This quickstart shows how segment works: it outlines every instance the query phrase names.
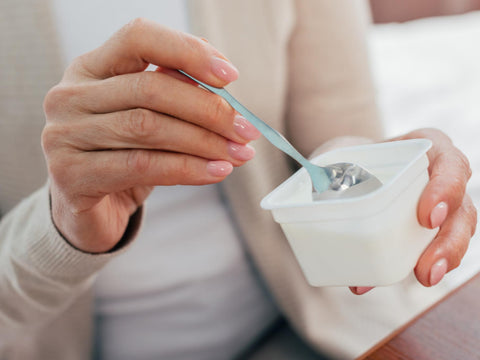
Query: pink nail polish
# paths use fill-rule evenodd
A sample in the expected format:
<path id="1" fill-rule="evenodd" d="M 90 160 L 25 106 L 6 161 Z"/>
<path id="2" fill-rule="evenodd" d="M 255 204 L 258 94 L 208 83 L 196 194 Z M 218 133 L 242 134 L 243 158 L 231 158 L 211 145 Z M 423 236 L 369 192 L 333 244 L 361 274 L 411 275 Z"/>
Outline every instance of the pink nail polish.
<path id="1" fill-rule="evenodd" d="M 439 283 L 445 275 L 448 269 L 447 259 L 443 258 L 439 260 L 432 266 L 432 268 L 430 272 L 430 285 L 433 286 Z"/>
<path id="2" fill-rule="evenodd" d="M 210 175 L 218 177 L 223 177 L 228 175 L 233 171 L 233 167 L 232 164 L 226 161 L 209 161 L 207 165 L 207 171 Z"/>
<path id="3" fill-rule="evenodd" d="M 229 62 L 218 57 L 212 57 L 211 64 L 211 68 L 213 73 L 219 78 L 227 82 L 231 82 L 237 79 L 239 74 L 238 70 Z"/>
<path id="4" fill-rule="evenodd" d="M 238 135 L 242 137 L 247 140 L 254 140 L 258 139 L 261 135 L 261 134 L 247 119 L 242 116 L 237 114 L 236 116 L 235 114 L 234 123 L 233 121 L 234 128 Z"/>
<path id="5" fill-rule="evenodd" d="M 239 144 L 231 141 L 229 141 L 228 144 L 228 151 L 229 155 L 238 160 L 246 161 L 251 159 L 254 157 L 255 153 L 255 149 L 248 144 L 246 145 Z"/>
<path id="6" fill-rule="evenodd" d="M 430 218 L 432 228 L 436 228 L 440 226 L 443 223 L 447 216 L 448 212 L 448 206 L 445 202 L 441 202 L 435 206 L 431 213 Z"/>

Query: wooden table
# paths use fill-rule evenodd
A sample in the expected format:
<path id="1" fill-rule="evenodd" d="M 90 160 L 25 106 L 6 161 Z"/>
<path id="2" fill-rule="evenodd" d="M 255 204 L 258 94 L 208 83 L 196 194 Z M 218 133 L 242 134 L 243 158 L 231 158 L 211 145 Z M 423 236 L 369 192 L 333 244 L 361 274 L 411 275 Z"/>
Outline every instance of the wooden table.
<path id="1" fill-rule="evenodd" d="M 367 360 L 480 360 L 480 273 L 470 280 L 388 338 L 358 359 Z"/>

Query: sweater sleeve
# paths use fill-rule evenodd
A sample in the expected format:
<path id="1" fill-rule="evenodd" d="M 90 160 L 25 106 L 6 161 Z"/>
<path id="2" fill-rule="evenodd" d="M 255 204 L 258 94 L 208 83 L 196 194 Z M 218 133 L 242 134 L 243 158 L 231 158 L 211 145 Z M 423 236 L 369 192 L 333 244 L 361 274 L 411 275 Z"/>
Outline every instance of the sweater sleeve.
<path id="1" fill-rule="evenodd" d="M 11 340 L 22 333 L 22 329 L 40 325 L 49 320 L 64 309 L 91 285 L 95 275 L 110 259 L 124 250 L 125 245 L 116 251 L 104 254 L 88 254 L 75 249 L 57 231 L 51 219 L 48 185 L 46 185 L 24 200 L 5 216 L 0 223 L 0 348 Z M 142 210 L 140 209 L 131 217 L 125 244 L 138 233 Z"/>
<path id="2" fill-rule="evenodd" d="M 370 67 L 367 34 L 370 18 L 367 2 L 363 1 L 295 0 L 296 21 L 288 48 L 289 64 L 289 89 L 287 101 L 287 126 L 290 138 L 303 154 L 309 154 L 322 143 L 337 136 L 359 136 L 378 139 L 382 136 L 382 127 L 378 116 L 375 98 L 375 89 Z M 318 128 L 321 131 L 311 131 Z"/>

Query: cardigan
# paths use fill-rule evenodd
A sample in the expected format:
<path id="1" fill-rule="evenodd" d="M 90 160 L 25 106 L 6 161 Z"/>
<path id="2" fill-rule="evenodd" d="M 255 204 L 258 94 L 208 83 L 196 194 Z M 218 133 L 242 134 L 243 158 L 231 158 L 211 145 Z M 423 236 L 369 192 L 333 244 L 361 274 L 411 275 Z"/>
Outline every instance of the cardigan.
<path id="1" fill-rule="evenodd" d="M 85 360 L 91 358 L 92 340 L 92 285 L 96 274 L 110 259 L 127 250 L 128 246 L 110 253 L 93 255 L 76 250 L 59 235 L 50 216 L 47 174 L 40 145 L 43 124 L 42 101 L 47 90 L 61 79 L 62 68 L 50 6 L 47 0 L 3 0 L 0 6 L 0 212 L 3 216 L 0 225 L 0 359 L 56 359 Z M 189 2 L 192 33 L 206 38 L 229 58 L 240 71 L 240 79 L 228 86 L 229 91 L 262 119 L 286 135 L 302 153 L 309 154 L 328 140 L 345 134 L 380 139 L 382 130 L 375 103 L 375 91 L 369 67 L 366 39 L 369 17 L 365 2 L 342 0 L 205 0 Z M 274 223 L 270 214 L 259 207 L 259 200 L 295 170 L 288 158 L 262 138 L 255 141 L 256 157 L 222 182 L 222 190 L 255 264 L 277 304 L 291 325 L 314 348 L 341 357 L 356 357 L 366 346 L 400 325 L 411 312 L 422 308 L 425 304 L 405 299 L 406 288 L 411 299 L 421 293 L 426 303 L 434 296 L 408 284 L 412 281 L 360 297 L 351 295 L 347 288 L 315 288 L 308 285 L 278 224 Z M 133 241 L 140 228 L 142 213 L 141 207 L 132 217 L 126 235 Z"/>

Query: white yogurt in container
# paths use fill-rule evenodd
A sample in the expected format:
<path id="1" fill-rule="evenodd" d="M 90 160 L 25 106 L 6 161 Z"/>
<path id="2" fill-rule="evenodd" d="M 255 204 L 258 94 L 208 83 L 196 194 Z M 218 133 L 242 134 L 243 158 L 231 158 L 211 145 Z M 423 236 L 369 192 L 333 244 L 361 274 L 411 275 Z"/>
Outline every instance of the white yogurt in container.
<path id="1" fill-rule="evenodd" d="M 420 226 L 417 219 L 417 207 L 419 198 L 429 179 L 428 172 L 428 160 L 426 153 L 431 146 L 431 141 L 423 139 L 417 139 L 366 145 L 337 149 L 319 156 L 312 160 L 315 164 L 324 165 L 340 162 L 356 163 L 366 168 L 382 181 L 383 186 L 373 192 L 357 197 L 312 201 L 312 186 L 307 172 L 302 168 L 264 198 L 261 203 L 262 208 L 271 210 L 274 220 L 280 224 L 309 283 L 314 286 L 376 286 L 387 285 L 400 281 L 410 274 L 421 254 L 437 233 L 438 229 L 431 230 Z"/>

